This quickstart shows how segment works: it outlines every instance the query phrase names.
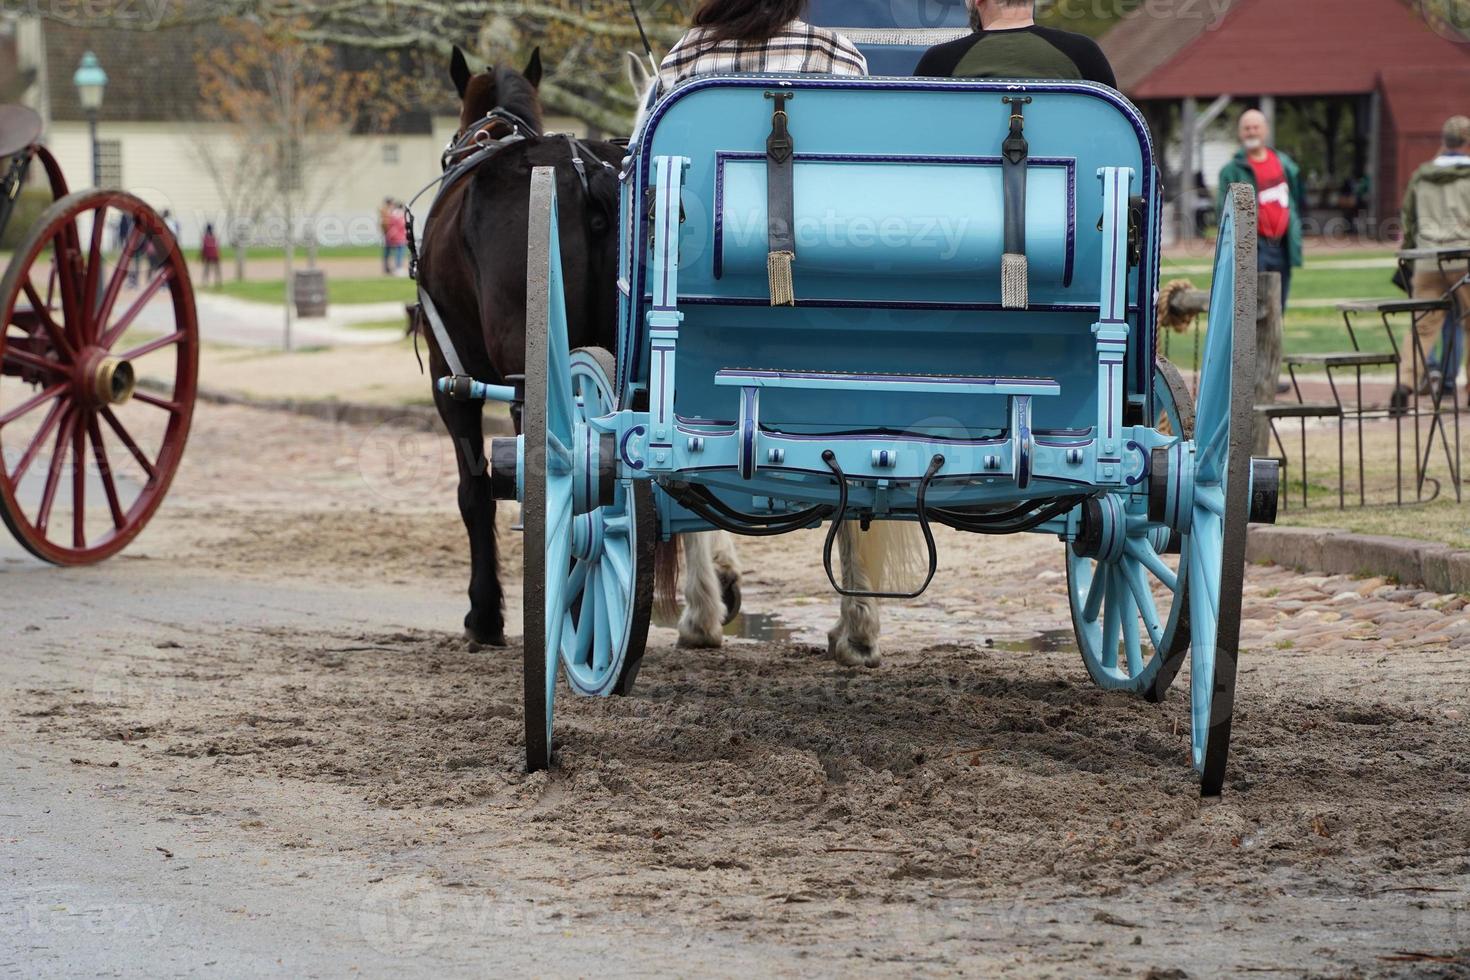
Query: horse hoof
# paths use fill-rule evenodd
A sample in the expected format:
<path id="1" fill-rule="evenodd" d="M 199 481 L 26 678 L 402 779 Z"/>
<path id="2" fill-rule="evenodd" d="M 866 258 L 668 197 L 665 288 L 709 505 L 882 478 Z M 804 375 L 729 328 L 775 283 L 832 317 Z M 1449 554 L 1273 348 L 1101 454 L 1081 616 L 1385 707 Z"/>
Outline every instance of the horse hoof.
<path id="1" fill-rule="evenodd" d="M 720 648 L 723 643 L 723 635 L 718 628 L 708 628 L 698 627 L 682 621 L 679 625 L 679 637 L 677 643 L 678 647 L 690 649 L 713 649 Z"/>
<path id="2" fill-rule="evenodd" d="M 720 576 L 724 614 L 723 625 L 729 625 L 740 613 L 742 605 L 742 593 L 738 576 L 721 574 Z"/>
<path id="3" fill-rule="evenodd" d="M 477 653 L 494 648 L 504 648 L 509 645 L 503 631 L 488 637 L 481 636 L 466 627 L 463 638 L 466 642 L 467 652 Z"/>
<path id="4" fill-rule="evenodd" d="M 881 653 L 874 647 L 855 642 L 849 638 L 835 633 L 829 633 L 829 655 L 840 665 L 848 667 L 878 668 L 881 664 Z"/>

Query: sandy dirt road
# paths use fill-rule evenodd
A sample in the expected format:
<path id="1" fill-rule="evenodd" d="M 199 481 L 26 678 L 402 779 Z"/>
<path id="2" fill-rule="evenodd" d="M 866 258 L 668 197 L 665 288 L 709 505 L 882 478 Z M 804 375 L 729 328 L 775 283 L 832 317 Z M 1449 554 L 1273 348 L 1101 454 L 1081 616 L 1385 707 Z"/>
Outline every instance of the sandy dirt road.
<path id="1" fill-rule="evenodd" d="M 549 775 L 521 774 L 519 650 L 470 655 L 457 640 L 467 557 L 453 503 L 453 468 L 436 438 L 396 429 L 357 429 L 239 408 L 200 407 L 190 452 L 164 511 L 127 555 L 97 569 L 43 569 L 0 541 L 0 971 L 4 975 L 390 975 L 973 972 L 1030 975 L 1470 975 L 1470 628 L 1463 599 L 1259 567 L 1249 571 L 1234 764 L 1223 802 L 1201 804 L 1188 763 L 1184 688 L 1159 707 L 1093 689 L 1070 642 L 1059 544 L 1043 538 L 980 541 L 947 535 L 937 587 L 920 602 L 885 607 L 886 661 L 879 671 L 842 671 L 825 659 L 824 634 L 833 611 L 812 535 L 746 546 L 748 623 L 720 652 L 686 653 L 656 628 L 635 697 L 599 703 L 559 698 L 560 769 Z M 515 537 L 507 534 L 506 568 L 519 568 Z"/>

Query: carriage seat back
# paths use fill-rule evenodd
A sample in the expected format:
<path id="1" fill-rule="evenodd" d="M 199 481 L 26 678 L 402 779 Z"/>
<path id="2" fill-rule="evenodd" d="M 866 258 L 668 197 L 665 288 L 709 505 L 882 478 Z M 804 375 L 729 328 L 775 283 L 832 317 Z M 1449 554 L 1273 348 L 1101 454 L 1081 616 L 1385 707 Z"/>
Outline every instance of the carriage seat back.
<path id="1" fill-rule="evenodd" d="M 686 157 L 681 238 L 681 292 L 707 300 L 752 301 L 767 295 L 767 140 L 772 131 L 773 91 L 791 95 L 785 105 L 795 149 L 793 169 L 796 297 L 807 306 L 826 302 L 963 304 L 981 308 L 999 304 L 1004 215 L 1002 151 L 1012 111 L 1006 97 L 1026 96 L 1024 136 L 1028 142 L 1025 238 L 1033 278 L 1031 296 L 1040 304 L 1097 303 L 1101 284 L 1103 191 L 1098 174 L 1103 167 L 1128 167 L 1146 220 L 1158 191 L 1146 129 L 1136 110 L 1114 90 L 1087 83 L 1001 83 L 990 81 L 736 75 L 698 78 L 674 90 L 654 109 L 635 147 L 644 186 L 651 182 L 655 156 Z M 1143 227 L 1138 232 L 1151 241 L 1157 228 Z"/>
<path id="2" fill-rule="evenodd" d="M 654 222 L 649 220 L 660 161 L 683 161 L 678 237 L 678 415 L 710 422 L 733 419 L 729 390 L 716 384 L 718 372 L 743 368 L 778 373 L 788 381 L 762 397 L 762 423 L 826 430 L 836 417 L 857 428 L 894 425 L 892 399 L 855 399 L 812 389 L 816 374 L 1041 378 L 1055 380 L 1062 397 L 1048 398 L 1046 425 L 1081 430 L 1096 424 L 1098 376 L 1094 323 L 1124 317 L 1134 324 L 1128 345 L 1130 395 L 1143 396 L 1151 355 L 1152 299 L 1157 283 L 1158 182 L 1146 127 L 1136 110 L 1116 91 L 1093 84 L 793 76 L 718 76 L 695 79 L 670 93 L 653 109 L 633 151 L 625 218 L 622 284 L 630 329 L 625 338 L 629 380 L 645 378 L 652 362 L 645 316 L 652 306 Z M 783 94 L 794 148 L 791 166 L 795 308 L 771 308 L 776 289 L 768 222 L 772 183 L 766 157 L 777 94 Z M 1002 149 L 1010 134 L 1011 99 L 1026 97 L 1023 132 L 1027 141 L 1024 244 L 1029 290 L 1024 310 L 1002 293 L 1006 217 Z M 1006 396 L 998 392 L 954 400 L 931 384 L 909 386 L 903 423 L 973 430 L 1004 425 Z M 1134 262 L 1103 239 L 1104 171 L 1112 175 L 1111 194 L 1137 195 Z"/>

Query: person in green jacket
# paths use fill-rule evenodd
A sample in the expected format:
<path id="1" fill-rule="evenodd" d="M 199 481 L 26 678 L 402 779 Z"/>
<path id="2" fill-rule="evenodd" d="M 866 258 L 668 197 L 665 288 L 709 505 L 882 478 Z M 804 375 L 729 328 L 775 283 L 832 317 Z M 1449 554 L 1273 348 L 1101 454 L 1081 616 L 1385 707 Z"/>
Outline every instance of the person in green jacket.
<path id="1" fill-rule="evenodd" d="M 1470 248 L 1470 118 L 1456 115 L 1444 125 L 1439 156 L 1416 171 L 1406 189 L 1403 207 L 1404 249 Z M 1415 299 L 1454 297 L 1455 303 L 1449 315 L 1461 321 L 1470 342 L 1470 282 L 1446 271 L 1433 259 L 1422 259 L 1416 264 L 1410 292 Z M 1432 390 L 1445 380 L 1451 388 L 1455 379 L 1436 377 L 1442 372 L 1425 362 L 1441 330 L 1440 317 L 1416 316 L 1416 372 L 1424 387 Z M 1458 366 L 1445 357 L 1445 371 L 1456 374 Z"/>
<path id="2" fill-rule="evenodd" d="M 1281 273 L 1283 313 L 1288 300 L 1293 269 L 1304 265 L 1303 220 L 1306 197 L 1299 166 L 1286 154 L 1269 146 L 1270 126 L 1264 114 L 1257 110 L 1249 110 L 1242 115 L 1239 124 L 1240 151 L 1220 172 L 1216 206 L 1217 215 L 1225 214 L 1227 192 L 1231 184 L 1244 183 L 1256 188 L 1258 199 L 1258 268 L 1262 271 L 1275 271 Z"/>

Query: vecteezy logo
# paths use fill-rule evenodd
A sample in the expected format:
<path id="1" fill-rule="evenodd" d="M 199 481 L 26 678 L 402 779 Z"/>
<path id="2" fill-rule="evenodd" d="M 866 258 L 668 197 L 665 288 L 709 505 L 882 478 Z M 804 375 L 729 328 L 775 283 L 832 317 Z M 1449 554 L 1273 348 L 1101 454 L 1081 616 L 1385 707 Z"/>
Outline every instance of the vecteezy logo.
<path id="1" fill-rule="evenodd" d="M 1437 34 L 1457 43 L 1470 43 L 1470 0 L 1416 0 L 1421 19 Z"/>

